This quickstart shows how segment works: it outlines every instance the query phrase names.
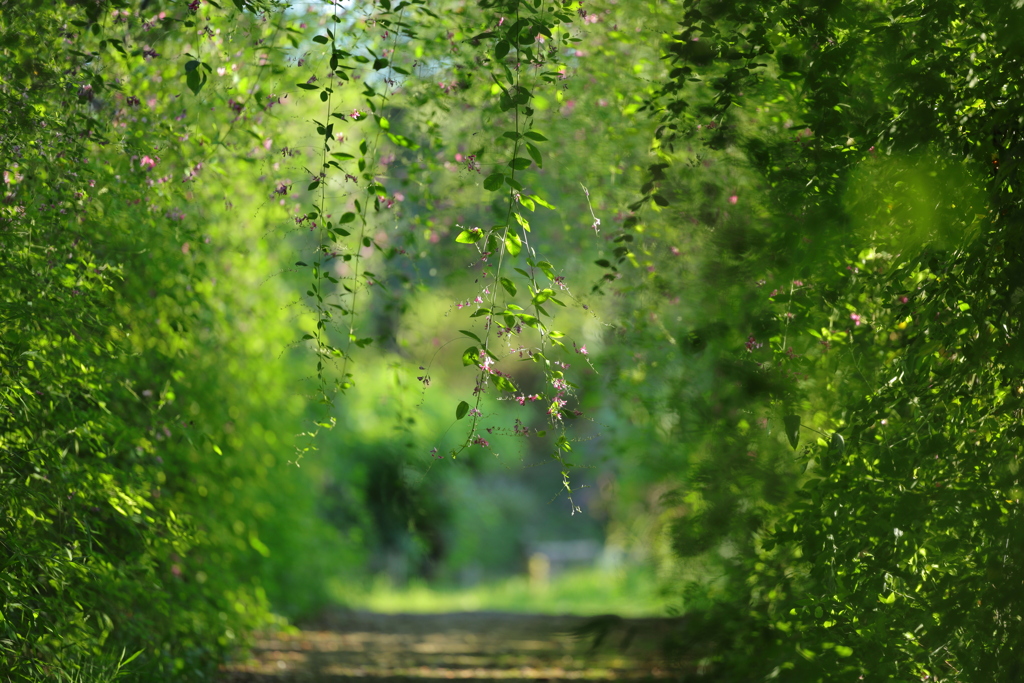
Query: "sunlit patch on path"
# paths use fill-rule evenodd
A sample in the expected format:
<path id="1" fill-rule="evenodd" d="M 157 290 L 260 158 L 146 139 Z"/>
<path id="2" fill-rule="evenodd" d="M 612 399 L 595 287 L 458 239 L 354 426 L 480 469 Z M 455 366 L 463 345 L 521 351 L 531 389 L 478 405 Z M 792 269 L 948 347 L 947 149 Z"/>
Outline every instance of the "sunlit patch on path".
<path id="1" fill-rule="evenodd" d="M 596 623 L 587 618 L 483 613 L 467 613 L 432 615 L 385 615 L 362 612 L 337 612 L 298 633 L 267 635 L 259 639 L 251 659 L 228 666 L 223 677 L 225 683 L 308 681 L 336 681 L 366 679 L 418 681 L 463 680 L 558 680 L 595 681 L 666 678 L 674 674 L 662 654 L 662 645 L 673 632 L 674 621 L 667 619 L 620 619 L 612 616 Z M 600 647 L 593 648 L 594 637 L 603 636 Z M 588 636 L 574 635 L 588 629 Z"/>

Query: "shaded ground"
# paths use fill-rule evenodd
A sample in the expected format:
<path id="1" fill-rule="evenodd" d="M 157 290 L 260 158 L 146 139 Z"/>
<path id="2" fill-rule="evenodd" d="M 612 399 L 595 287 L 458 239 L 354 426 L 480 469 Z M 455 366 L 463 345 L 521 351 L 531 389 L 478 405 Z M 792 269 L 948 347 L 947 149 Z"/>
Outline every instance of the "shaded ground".
<path id="1" fill-rule="evenodd" d="M 387 615 L 362 612 L 338 612 L 326 616 L 299 633 L 270 635 L 259 639 L 251 660 L 230 665 L 224 673 L 223 683 L 283 683 L 287 681 L 336 682 L 360 679 L 388 681 L 496 680 L 513 681 L 562 680 L 595 681 L 666 678 L 674 673 L 662 654 L 664 641 L 671 637 L 679 621 L 668 619 L 623 619 L 612 616 L 591 618 L 526 615 L 486 612 L 428 615 Z"/>

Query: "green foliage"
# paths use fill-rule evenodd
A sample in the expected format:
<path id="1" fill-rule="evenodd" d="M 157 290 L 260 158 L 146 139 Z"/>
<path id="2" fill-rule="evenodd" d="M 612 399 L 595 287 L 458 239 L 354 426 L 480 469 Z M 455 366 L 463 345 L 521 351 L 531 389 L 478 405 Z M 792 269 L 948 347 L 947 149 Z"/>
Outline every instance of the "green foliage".
<path id="1" fill-rule="evenodd" d="M 1018 153 L 1020 104 L 1006 67 L 1017 59 L 1012 34 L 1021 16 L 1006 4 L 850 2 L 811 7 L 803 3 L 683 4 L 683 22 L 666 50 L 672 72 L 648 104 L 662 122 L 656 139 L 665 164 L 652 165 L 641 204 L 674 207 L 676 221 L 692 218 L 697 236 L 662 226 L 663 239 L 688 240 L 706 265 L 689 283 L 720 286 L 657 336 L 672 341 L 667 371 L 673 379 L 648 400 L 652 410 L 677 415 L 678 457 L 687 467 L 675 537 L 678 552 L 716 562 L 726 577 L 685 594 L 695 613 L 691 656 L 706 657 L 722 681 L 774 676 L 788 680 L 924 679 L 935 680 L 1014 680 L 1020 676 L 1018 494 L 1020 359 L 1015 351 L 1021 323 L 1016 266 L 1020 254 Z M 638 320 L 636 332 L 657 333 Z"/>
<path id="2" fill-rule="evenodd" d="M 513 490 L 497 494 L 481 454 L 547 450 L 573 513 L 581 511 L 574 479 L 596 413 L 621 446 L 613 469 L 636 501 L 657 482 L 671 543 L 691 624 L 690 653 L 720 679 L 857 680 L 861 679 L 1014 680 L 1020 678 L 1019 428 L 1022 406 L 1020 176 L 1019 9 L 1006 2 L 675 2 L 586 7 L 577 2 L 501 0 L 436 7 L 421 0 L 324 6 L 300 14 L 274 2 L 5 4 L 0 19 L 0 144 L 4 201 L 0 209 L 0 592 L 0 665 L 15 680 L 62 680 L 73 676 L 202 679 L 276 609 L 302 615 L 330 593 L 330 567 L 369 564 L 383 572 L 395 556 L 429 576 L 447 545 L 450 570 L 485 545 L 491 517 L 517 511 Z M 460 394 L 449 403 L 413 399 L 434 378 Z M 381 380 L 389 364 L 422 365 L 416 382 L 395 370 L 394 386 Z M 481 478 L 436 464 L 425 443 Z M 360 368 L 379 393 L 361 394 Z"/>
<path id="3" fill-rule="evenodd" d="M 207 679 L 223 656 L 245 642 L 251 629 L 272 622 L 265 588 L 277 588 L 262 528 L 273 515 L 286 526 L 304 477 L 287 471 L 276 435 L 288 433 L 304 409 L 288 380 L 291 359 L 279 359 L 292 331 L 279 312 L 282 290 L 258 286 L 269 274 L 257 231 L 233 227 L 222 196 L 204 184 L 202 172 L 248 174 L 243 160 L 195 155 L 172 95 L 157 83 L 177 84 L 170 73 L 150 68 L 150 53 L 175 48 L 173 34 L 160 29 L 192 23 L 187 10 L 148 24 L 121 8 L 32 8 L 20 4 L 2 16 L 4 194 L 0 238 L 2 318 L 0 322 L 0 474 L 2 478 L 0 667 L 11 680 L 107 680 L 129 673 L 139 679 Z M 109 37 L 128 27 L 146 36 L 147 43 L 126 51 L 127 42 Z M 258 30 L 258 22 L 225 12 L 231 31 Z M 306 542 L 333 541 L 327 524 L 306 536 Z M 65 51 L 55 35 L 66 35 L 74 49 Z M 200 133 L 198 147 L 213 142 Z"/>

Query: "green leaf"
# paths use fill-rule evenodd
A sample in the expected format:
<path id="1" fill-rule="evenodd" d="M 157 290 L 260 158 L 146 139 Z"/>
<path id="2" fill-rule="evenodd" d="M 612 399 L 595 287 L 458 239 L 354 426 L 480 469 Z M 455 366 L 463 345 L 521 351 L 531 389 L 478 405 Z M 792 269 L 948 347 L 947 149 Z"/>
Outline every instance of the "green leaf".
<path id="1" fill-rule="evenodd" d="M 801 425 L 801 417 L 798 415 L 789 415 L 783 417 L 784 426 L 787 437 L 792 447 L 796 449 L 799 442 L 800 429 Z"/>
<path id="2" fill-rule="evenodd" d="M 537 148 L 531 143 L 526 143 L 526 149 L 530 156 L 533 160 L 538 166 L 538 167 L 542 167 L 542 158 L 541 154 Z"/>
<path id="3" fill-rule="evenodd" d="M 536 131 L 528 131 L 524 133 L 525 138 L 526 137 L 536 141 L 547 141 L 548 139 L 542 134 Z"/>
<path id="4" fill-rule="evenodd" d="M 509 231 L 505 240 L 505 245 L 509 253 L 512 257 L 516 257 L 521 252 L 522 244 L 521 239 L 517 233 Z"/>
<path id="5" fill-rule="evenodd" d="M 374 70 L 379 70 L 385 68 L 389 65 L 389 60 L 385 58 L 378 58 L 374 60 L 373 67 Z"/>
<path id="6" fill-rule="evenodd" d="M 501 391 L 512 392 L 517 390 L 516 386 L 506 377 L 493 374 L 491 374 L 490 379 L 493 385 Z"/>
<path id="7" fill-rule="evenodd" d="M 528 195 L 528 198 L 535 202 L 537 205 L 553 210 L 555 207 L 551 204 L 537 195 Z"/>
<path id="8" fill-rule="evenodd" d="M 206 75 L 201 73 L 198 69 L 194 69 L 186 73 L 186 83 L 188 87 L 194 95 L 198 95 L 202 88 L 205 84 L 207 79 Z"/>
<path id="9" fill-rule="evenodd" d="M 264 544 L 254 533 L 250 533 L 249 538 L 249 543 L 251 547 L 264 557 L 269 557 L 271 554 L 269 547 Z"/>
<path id="10" fill-rule="evenodd" d="M 415 151 L 419 149 L 419 145 L 410 140 L 404 136 L 387 133 L 388 137 L 395 145 L 407 148 Z"/>
<path id="11" fill-rule="evenodd" d="M 530 225 L 528 220 L 519 213 L 515 213 L 514 215 L 516 219 L 519 224 L 526 232 L 530 232 Z"/>
<path id="12" fill-rule="evenodd" d="M 464 418 L 468 413 L 469 409 L 469 404 L 465 401 L 461 401 L 458 405 L 456 411 L 456 420 L 460 420 Z"/>
<path id="13" fill-rule="evenodd" d="M 298 88 L 306 90 L 318 90 L 319 86 L 307 83 L 300 83 L 296 84 Z"/>
<path id="14" fill-rule="evenodd" d="M 387 118 L 381 116 L 377 116 L 377 120 L 379 125 L 382 130 L 387 131 L 390 129 L 390 124 Z"/>
<path id="15" fill-rule="evenodd" d="M 486 190 L 493 191 L 499 190 L 501 188 L 504 181 L 504 175 L 499 172 L 495 172 L 485 178 L 483 185 Z"/>
<path id="16" fill-rule="evenodd" d="M 347 212 L 339 218 L 339 224 L 344 224 L 349 223 L 354 221 L 356 217 L 356 214 L 352 212 Z"/>
<path id="17" fill-rule="evenodd" d="M 510 296 L 515 296 L 517 292 L 517 289 L 515 285 L 509 278 L 505 277 L 501 277 L 500 281 L 505 290 L 509 293 Z"/>
<path id="18" fill-rule="evenodd" d="M 551 298 L 554 294 L 553 290 L 546 288 L 537 292 L 532 299 L 532 303 L 535 305 L 539 305 Z"/>
<path id="19" fill-rule="evenodd" d="M 668 199 L 659 194 L 654 194 L 652 197 L 656 205 L 664 207 L 669 205 Z"/>
<path id="20" fill-rule="evenodd" d="M 478 342 L 478 343 L 482 343 L 479 337 L 474 333 L 470 331 L 466 330 L 459 330 L 460 333 Z"/>
<path id="21" fill-rule="evenodd" d="M 330 41 L 326 36 L 318 35 L 314 37 L 313 36 L 312 41 L 321 44 L 326 44 Z"/>
<path id="22" fill-rule="evenodd" d="M 501 60 L 508 54 L 510 50 L 510 43 L 504 40 L 501 40 L 496 43 L 494 51 L 495 57 L 497 60 Z"/>
<path id="23" fill-rule="evenodd" d="M 469 230 L 463 230 L 456 238 L 456 243 L 472 244 L 483 238 L 483 232 L 478 228 L 474 228 Z"/>
<path id="24" fill-rule="evenodd" d="M 523 170 L 529 168 L 532 162 L 528 159 L 521 157 L 517 157 L 510 161 L 508 165 L 517 170 Z"/>
<path id="25" fill-rule="evenodd" d="M 477 347 L 473 346 L 466 349 L 462 355 L 462 361 L 464 366 L 479 365 L 480 361 L 480 353 Z"/>
<path id="26" fill-rule="evenodd" d="M 127 658 L 119 662 L 118 665 L 120 668 L 124 668 L 146 651 L 143 649 L 136 652 Z M 122 655 L 123 658 L 123 652 Z"/>

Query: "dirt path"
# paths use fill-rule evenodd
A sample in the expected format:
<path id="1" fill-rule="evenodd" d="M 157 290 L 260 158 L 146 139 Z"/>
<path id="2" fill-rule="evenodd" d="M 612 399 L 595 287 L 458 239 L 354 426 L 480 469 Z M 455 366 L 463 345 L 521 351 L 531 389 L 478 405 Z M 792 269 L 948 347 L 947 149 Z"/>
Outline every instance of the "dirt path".
<path id="1" fill-rule="evenodd" d="M 663 641 L 671 636 L 678 622 L 668 619 L 622 619 L 610 616 L 592 619 L 482 612 L 430 615 L 385 615 L 362 612 L 339 612 L 323 618 L 295 635 L 281 634 L 260 638 L 250 661 L 233 664 L 225 672 L 223 683 L 339 682 L 357 679 L 428 682 L 457 679 L 464 681 L 526 681 L 571 679 L 577 681 L 667 678 L 674 674 L 661 653 Z M 591 646 L 600 637 L 600 647 Z"/>

